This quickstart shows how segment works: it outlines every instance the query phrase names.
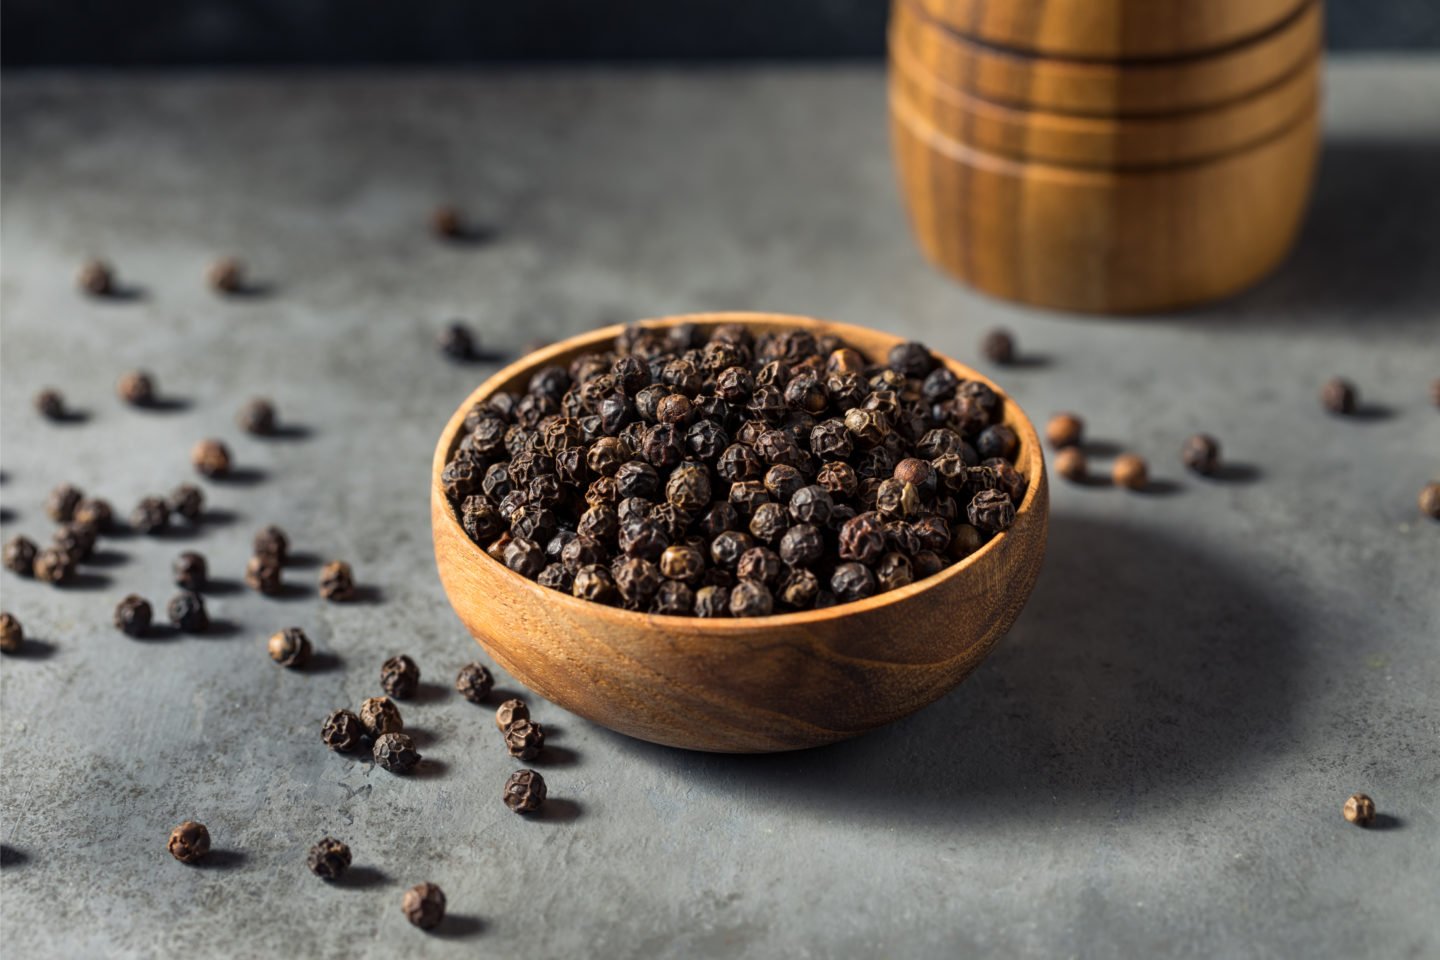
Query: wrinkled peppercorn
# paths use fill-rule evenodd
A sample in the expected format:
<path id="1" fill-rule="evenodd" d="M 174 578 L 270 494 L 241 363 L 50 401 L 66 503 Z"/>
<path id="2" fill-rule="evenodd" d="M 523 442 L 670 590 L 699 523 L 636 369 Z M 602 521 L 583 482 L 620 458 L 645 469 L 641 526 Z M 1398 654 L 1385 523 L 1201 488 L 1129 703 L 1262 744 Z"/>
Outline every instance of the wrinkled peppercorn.
<path id="1" fill-rule="evenodd" d="M 321 739 L 329 748 L 338 752 L 353 752 L 359 748 L 366 733 L 365 727 L 359 716 L 349 710 L 339 709 L 329 714 L 322 725 Z"/>
<path id="2" fill-rule="evenodd" d="M 1015 522 L 1015 508 L 1008 495 L 998 490 L 981 490 L 971 501 L 967 508 L 967 517 L 971 525 L 985 533 L 995 534 L 1005 531 Z"/>
<path id="3" fill-rule="evenodd" d="M 600 603 L 612 603 L 619 595 L 614 579 L 609 569 L 598 563 L 581 566 L 575 573 L 571 591 L 572 595 L 578 598 Z"/>
<path id="4" fill-rule="evenodd" d="M 777 585 L 784 573 L 784 566 L 779 555 L 766 547 L 753 547 L 745 552 L 737 563 L 736 575 L 743 580 L 748 580 L 772 586 Z"/>
<path id="5" fill-rule="evenodd" d="M 390 698 L 382 696 L 369 698 L 362 702 L 358 715 L 367 735 L 374 738 L 386 733 L 402 731 L 405 726 L 398 708 Z"/>
<path id="6" fill-rule="evenodd" d="M 145 371 L 136 370 L 128 372 L 119 379 L 116 389 L 119 397 L 125 402 L 133 406 L 142 407 L 148 406 L 154 403 L 156 391 L 153 378 Z"/>
<path id="7" fill-rule="evenodd" d="M 529 760 L 537 756 L 544 747 L 544 732 L 541 725 L 528 719 L 515 719 L 502 730 L 507 751 L 512 757 Z"/>
<path id="8" fill-rule="evenodd" d="M 1418 499 L 1419 508 L 1422 513 L 1432 519 L 1440 519 L 1440 482 L 1431 482 L 1421 489 Z"/>
<path id="9" fill-rule="evenodd" d="M 182 863 L 193 864 L 203 859 L 210 851 L 211 841 L 208 829 L 202 824 L 195 821 L 186 821 L 174 828 L 169 837 L 167 846 L 172 856 Z"/>
<path id="10" fill-rule="evenodd" d="M 289 668 L 301 668 L 309 662 L 312 654 L 312 646 L 304 632 L 299 627 L 289 627 L 275 633 L 268 640 L 268 651 L 271 659 L 282 666 Z"/>
<path id="11" fill-rule="evenodd" d="M 15 653 L 20 651 L 24 644 L 24 630 L 18 619 L 8 612 L 0 612 L 0 652 L 7 653 Z"/>
<path id="12" fill-rule="evenodd" d="M 3 563 L 5 568 L 22 576 L 28 577 L 33 575 L 33 570 L 38 548 L 33 541 L 22 535 L 16 535 L 5 543 L 3 551 Z"/>
<path id="13" fill-rule="evenodd" d="M 696 591 L 694 610 L 697 616 L 704 618 L 728 617 L 730 609 L 730 589 L 724 586 L 712 585 L 706 585 Z"/>
<path id="14" fill-rule="evenodd" d="M 153 614 L 151 604 L 139 595 L 131 594 L 122 599 L 115 609 L 113 619 L 115 627 L 131 637 L 143 637 L 151 627 Z"/>
<path id="15" fill-rule="evenodd" d="M 254 556 L 272 556 L 281 566 L 287 562 L 289 549 L 288 538 L 281 528 L 271 525 L 260 529 L 254 536 L 252 549 Z"/>
<path id="16" fill-rule="evenodd" d="M 546 567 L 544 549 L 533 540 L 515 535 L 505 546 L 502 561 L 507 568 L 521 575 L 533 579 Z M 343 581 L 338 578 L 332 582 L 342 590 L 336 595 L 326 594 L 325 581 L 322 577 L 322 596 L 337 600 L 346 599 L 353 594 L 353 584 L 347 586 L 348 574 Z"/>
<path id="17" fill-rule="evenodd" d="M 236 420 L 241 429 L 253 435 L 266 436 L 273 434 L 276 429 L 276 413 L 272 402 L 262 398 L 255 398 L 246 403 L 237 414 Z"/>
<path id="18" fill-rule="evenodd" d="M 413 659 L 405 655 L 399 655 L 388 659 L 382 664 L 380 676 L 382 689 L 392 698 L 404 700 L 415 696 L 419 689 L 420 669 Z"/>
<path id="19" fill-rule="evenodd" d="M 199 633 L 208 629 L 210 622 L 203 600 L 198 594 L 186 591 L 173 596 L 167 606 L 167 614 L 172 623 L 180 630 L 191 633 Z"/>
<path id="20" fill-rule="evenodd" d="M 1083 450 L 1077 446 L 1064 447 L 1056 456 L 1055 461 L 1056 470 L 1062 477 L 1072 481 L 1083 481 L 1088 475 L 1087 458 Z"/>
<path id="21" fill-rule="evenodd" d="M 1356 793 L 1346 800 L 1343 809 L 1344 818 L 1349 822 L 1364 827 L 1368 827 L 1374 823 L 1376 816 L 1376 807 L 1374 802 L 1368 795 L 1361 793 Z"/>
<path id="22" fill-rule="evenodd" d="M 392 773 L 402 774 L 411 772 L 422 758 L 417 751 L 412 737 L 404 733 L 390 732 L 381 734 L 375 739 L 372 749 L 372 754 L 375 764 Z"/>
<path id="23" fill-rule="evenodd" d="M 476 661 L 463 666 L 458 673 L 455 684 L 457 692 L 468 701 L 477 704 L 482 703 L 492 690 L 494 681 L 490 671 L 483 665 Z"/>
<path id="24" fill-rule="evenodd" d="M 330 837 L 325 837 L 313 845 L 309 850 L 307 856 L 307 866 L 312 873 L 327 881 L 336 881 L 351 867 L 352 857 L 350 849 L 345 843 Z"/>
<path id="25" fill-rule="evenodd" d="M 58 523 L 68 522 L 72 520 L 75 510 L 84 499 L 83 494 L 79 489 L 69 484 L 61 484 L 50 491 L 45 504 L 45 512 L 50 518 Z"/>
<path id="26" fill-rule="evenodd" d="M 1218 442 L 1212 436 L 1205 434 L 1196 434 L 1187 439 L 1182 449 L 1182 461 L 1187 468 L 1201 475 L 1213 475 L 1219 470 L 1220 460 L 1220 450 Z"/>
<path id="27" fill-rule="evenodd" d="M 247 585 L 258 592 L 271 596 L 278 595 L 283 589 L 281 565 L 273 555 L 261 555 L 257 554 L 249 558 L 243 579 Z"/>
<path id="28" fill-rule="evenodd" d="M 522 700 L 513 698 L 505 701 L 498 707 L 495 716 L 497 728 L 503 732 L 508 726 L 519 720 L 530 720 L 528 705 Z"/>
<path id="29" fill-rule="evenodd" d="M 230 451 L 221 441 L 214 439 L 205 439 L 196 444 L 191 453 L 191 461 L 196 470 L 206 477 L 215 478 L 223 478 L 229 474 L 231 467 Z"/>
<path id="30" fill-rule="evenodd" d="M 437 336 L 437 345 L 442 353 L 453 360 L 466 361 L 474 359 L 477 354 L 476 340 L 467 326 L 459 321 L 452 321 Z"/>
<path id="31" fill-rule="evenodd" d="M 82 563 L 89 559 L 93 551 L 97 536 L 95 529 L 87 525 L 71 522 L 62 525 L 56 529 L 52 537 L 52 542 L 55 548 L 66 554 L 77 563 Z"/>
<path id="32" fill-rule="evenodd" d="M 1133 490 L 1142 490 L 1148 485 L 1148 467 L 1146 461 L 1138 455 L 1127 453 L 1116 458 L 1112 468 L 1112 479 L 1116 485 Z"/>
<path id="33" fill-rule="evenodd" d="M 114 523 L 113 511 L 108 501 L 96 498 L 85 498 L 75 507 L 72 517 L 73 522 L 89 527 L 98 532 L 104 532 L 110 529 Z"/>
<path id="34" fill-rule="evenodd" d="M 204 494 L 200 488 L 192 484 L 181 484 L 173 489 L 168 498 L 167 505 L 169 510 L 178 515 L 188 522 L 195 522 L 201 518 L 204 506 Z"/>
<path id="35" fill-rule="evenodd" d="M 45 418 L 54 421 L 63 420 L 66 416 L 66 410 L 63 396 L 59 391 L 52 389 L 43 389 L 36 394 L 33 399 L 33 404 L 36 410 Z"/>
<path id="36" fill-rule="evenodd" d="M 427 882 L 416 885 L 405 892 L 402 899 L 402 911 L 411 924 L 422 929 L 433 929 L 443 921 L 446 909 L 446 898 L 440 887 L 435 884 Z"/>
<path id="37" fill-rule="evenodd" d="M 353 599 L 355 595 L 355 589 L 352 570 L 349 564 L 341 561 L 333 561 L 322 567 L 319 578 L 319 593 L 326 600 L 341 602 Z M 537 546 L 535 549 L 540 552 L 541 561 L 543 562 L 543 553 Z"/>
<path id="38" fill-rule="evenodd" d="M 1328 381 L 1323 385 L 1320 396 L 1322 404 L 1329 412 L 1339 415 L 1349 415 L 1354 413 L 1358 404 L 1357 392 L 1352 383 L 1342 378 L 1336 377 Z"/>
<path id="39" fill-rule="evenodd" d="M 773 612 L 773 595 L 764 583 L 750 580 L 742 580 L 730 591 L 729 604 L 730 615 L 737 617 L 768 616 Z"/>
<path id="40" fill-rule="evenodd" d="M 512 811 L 519 814 L 533 813 L 542 808 L 547 796 L 547 788 L 544 778 L 539 772 L 528 769 L 521 769 L 513 773 L 507 778 L 502 795 L 505 805 Z"/>
<path id="41" fill-rule="evenodd" d="M 205 587 L 208 579 L 208 567 L 205 558 L 199 553 L 188 551 L 180 554 L 172 564 L 172 579 L 176 585 L 188 591 L 199 592 Z"/>
<path id="42" fill-rule="evenodd" d="M 73 575 L 75 568 L 74 557 L 55 547 L 46 547 L 36 553 L 33 563 L 33 576 L 43 582 L 57 584 L 65 582 Z"/>
<path id="43" fill-rule="evenodd" d="M 852 601 L 866 598 L 873 595 L 876 590 L 875 577 L 869 568 L 858 562 L 848 562 L 837 565 L 831 577 L 830 589 L 840 601 Z"/>
<path id="44" fill-rule="evenodd" d="M 1015 356 L 1015 343 L 1012 334 L 1003 329 L 995 329 L 986 334 L 981 343 L 981 353 L 993 363 L 1004 365 L 1012 363 Z"/>
<path id="45" fill-rule="evenodd" d="M 153 496 L 142 498 L 130 515 L 129 521 L 132 528 L 138 532 L 152 535 L 161 533 L 168 529 L 170 521 L 170 507 L 163 498 Z"/>
<path id="46" fill-rule="evenodd" d="M 92 259 L 83 263 L 77 276 L 77 283 L 81 291 L 95 297 L 103 297 L 111 295 L 115 290 L 114 272 L 107 262 L 97 259 Z"/>

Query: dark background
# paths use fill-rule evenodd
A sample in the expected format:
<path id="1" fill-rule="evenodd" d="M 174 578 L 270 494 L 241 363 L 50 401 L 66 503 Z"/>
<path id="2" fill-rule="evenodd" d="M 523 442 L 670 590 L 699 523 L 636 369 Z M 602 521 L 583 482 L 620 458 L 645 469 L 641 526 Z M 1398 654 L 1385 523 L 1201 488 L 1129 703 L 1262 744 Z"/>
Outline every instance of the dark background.
<path id="1" fill-rule="evenodd" d="M 883 55 L 886 0 L 411 0 L 6 0 L 0 8 L 0 57 L 6 66 L 166 66 L 281 64 L 459 64 L 522 60 L 678 60 L 874 58 Z M 1440 0 L 1329 0 L 1328 45 L 1337 50 L 1422 49 L 1440 47 Z"/>

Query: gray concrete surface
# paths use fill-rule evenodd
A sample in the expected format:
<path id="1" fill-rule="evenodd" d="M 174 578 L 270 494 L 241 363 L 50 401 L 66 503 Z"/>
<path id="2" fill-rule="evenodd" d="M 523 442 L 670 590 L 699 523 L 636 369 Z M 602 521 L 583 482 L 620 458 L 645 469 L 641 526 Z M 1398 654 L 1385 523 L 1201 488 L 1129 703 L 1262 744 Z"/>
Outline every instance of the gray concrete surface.
<path id="1" fill-rule="evenodd" d="M 44 492 L 65 479 L 128 507 L 188 477 L 188 446 L 211 433 L 232 442 L 245 482 L 207 485 L 215 515 L 195 537 L 111 539 L 80 585 L 59 591 L 3 574 L 3 600 L 39 642 L 0 666 L 0 933 L 7 957 L 1019 957 L 1434 957 L 1440 954 L 1440 527 L 1418 517 L 1415 494 L 1440 469 L 1440 418 L 1426 394 L 1440 367 L 1440 61 L 1343 61 L 1330 70 L 1324 168 L 1304 240 L 1281 273 L 1238 300 L 1164 320 L 1085 319 L 1035 312 L 973 296 L 928 270 L 909 240 L 892 181 L 879 70 L 505 73 L 479 76 L 7 77 L 3 93 L 3 384 L 3 533 L 48 537 Z M 451 315 L 470 317 L 499 352 L 611 320 L 697 309 L 749 307 L 804 312 L 899 330 L 966 359 L 989 326 L 1013 327 L 1031 364 L 995 372 L 1034 417 L 1079 410 L 1098 442 L 1147 454 L 1163 488 L 1152 496 L 1057 484 L 1050 552 L 1037 591 L 1012 633 L 967 684 L 910 720 L 837 747 L 781 757 L 699 756 L 633 742 L 540 703 L 555 748 L 542 766 L 558 804 L 539 822 L 512 816 L 497 799 L 509 769 L 488 713 L 448 692 L 454 670 L 477 652 L 448 608 L 431 565 L 425 488 L 433 439 L 456 404 L 492 368 L 451 366 L 433 354 L 431 335 Z M 406 714 L 433 766 L 403 780 L 324 750 L 315 733 L 326 711 L 376 693 L 379 662 L 399 650 L 418 658 L 428 686 Z M 164 602 L 171 556 L 199 548 L 226 583 L 210 604 L 223 629 L 207 637 L 129 641 L 108 626 L 112 604 L 130 590 Z M 276 521 L 312 559 L 349 558 L 375 597 L 364 605 L 324 605 L 313 594 L 314 567 L 290 573 L 296 596 L 269 601 L 237 587 L 252 529 Z M 424 234 L 429 207 L 451 197 L 494 228 L 490 243 L 445 248 Z M 123 303 L 88 303 L 71 290 L 76 263 L 90 253 L 111 257 L 137 294 Z M 408 928 L 397 909 L 402 888 L 428 878 L 448 891 L 453 919 L 434 936 Z M 216 253 L 244 255 L 269 293 L 221 303 L 201 283 Z M 1182 475 L 1177 448 L 1197 428 L 1221 437 L 1235 475 L 1214 483 Z M 303 850 L 327 832 L 353 845 L 357 876 L 337 889 L 306 874 Z M 326 655 L 319 670 L 287 673 L 264 657 L 263 636 L 300 624 Z M 238 434 L 232 413 L 254 393 L 272 395 L 297 435 L 264 443 Z M 191 816 L 209 824 L 219 854 L 204 869 L 181 867 L 163 849 L 170 826 Z M 153 370 L 174 409 L 139 413 L 114 400 L 113 380 L 134 365 Z M 1334 372 L 1359 383 L 1368 413 L 1345 423 L 1320 411 L 1315 391 Z M 71 426 L 41 423 L 28 398 L 52 383 L 88 416 Z M 1343 799 L 1368 790 L 1389 818 L 1367 833 L 1340 819 Z"/>

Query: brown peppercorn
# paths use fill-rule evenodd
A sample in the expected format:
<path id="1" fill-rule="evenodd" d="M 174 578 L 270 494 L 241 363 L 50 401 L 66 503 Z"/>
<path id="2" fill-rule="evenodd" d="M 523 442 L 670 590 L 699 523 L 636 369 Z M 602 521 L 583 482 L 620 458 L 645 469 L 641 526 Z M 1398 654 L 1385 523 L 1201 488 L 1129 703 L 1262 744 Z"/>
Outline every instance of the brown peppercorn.
<path id="1" fill-rule="evenodd" d="M 519 814 L 533 813 L 542 808 L 547 796 L 547 788 L 544 778 L 539 772 L 528 769 L 521 769 L 511 774 L 504 785 L 503 798 L 505 805 L 512 811 Z"/>
<path id="2" fill-rule="evenodd" d="M 417 750 L 412 737 L 404 733 L 390 732 L 379 735 L 375 740 L 372 749 L 372 754 L 375 764 L 392 773 L 403 774 L 411 772 L 422 758 Z"/>
<path id="3" fill-rule="evenodd" d="M 502 562 L 509 569 L 529 579 L 534 579 L 545 567 L 545 554 L 543 548 L 533 540 L 515 535 L 505 546 L 502 555 Z M 344 599 L 339 596 L 331 599 Z M 325 591 L 322 585 L 322 596 Z"/>
<path id="4" fill-rule="evenodd" d="M 97 498 L 85 498 L 75 508 L 72 518 L 73 522 L 89 527 L 98 532 L 103 532 L 112 528 L 114 522 L 113 511 L 108 501 Z"/>
<path id="5" fill-rule="evenodd" d="M 530 760 L 537 756 L 544 747 L 544 731 L 540 724 L 527 719 L 516 719 L 503 729 L 503 738 L 510 756 L 521 759 Z"/>
<path id="6" fill-rule="evenodd" d="M 82 563 L 88 560 L 93 552 L 97 537 L 96 530 L 92 527 L 82 524 L 71 522 L 59 526 L 53 534 L 52 543 L 57 549 L 71 557 L 77 563 Z"/>
<path id="7" fill-rule="evenodd" d="M 368 698 L 362 702 L 358 716 L 367 735 L 374 738 L 386 733 L 403 731 L 404 725 L 403 720 L 397 706 L 386 696 Z"/>
<path id="8" fill-rule="evenodd" d="M 0 612 L 0 652 L 9 654 L 19 652 L 24 644 L 24 630 L 18 619 L 8 612 Z"/>
<path id="9" fill-rule="evenodd" d="M 171 621 L 179 630 L 190 633 L 200 633 L 208 629 L 210 622 L 202 598 L 196 593 L 185 591 L 173 596 L 167 606 L 167 613 Z"/>
<path id="10" fill-rule="evenodd" d="M 223 294 L 235 294 L 244 292 L 246 286 L 243 263 L 235 257 L 222 257 L 213 262 L 209 268 L 206 277 L 207 283 L 215 292 Z"/>
<path id="11" fill-rule="evenodd" d="M 75 510 L 83 500 L 83 493 L 77 488 L 69 484 L 61 484 L 50 491 L 45 504 L 45 513 L 53 520 L 58 523 L 68 522 L 72 520 Z"/>
<path id="12" fill-rule="evenodd" d="M 359 748 L 365 735 L 365 728 L 360 718 L 353 712 L 343 709 L 337 709 L 328 715 L 322 726 L 322 740 L 329 748 L 338 752 L 353 752 Z"/>
<path id="13" fill-rule="evenodd" d="M 64 420 L 67 414 L 63 397 L 59 391 L 47 388 L 40 391 L 33 397 L 33 404 L 36 410 L 45 418 L 54 421 Z"/>
<path id="14" fill-rule="evenodd" d="M 156 390 L 153 379 L 146 371 L 136 370 L 125 373 L 119 380 L 116 387 L 118 396 L 125 402 L 133 406 L 142 407 L 148 406 L 154 403 Z"/>
<path id="15" fill-rule="evenodd" d="M 343 561 L 333 561 L 322 567 L 319 579 L 319 593 L 326 600 L 341 602 L 353 599 L 356 593 L 351 566 Z"/>
<path id="16" fill-rule="evenodd" d="M 188 551 L 181 553 L 172 564 L 172 578 L 175 584 L 183 589 L 198 593 L 206 586 L 208 579 L 208 567 L 205 558 L 199 553 Z"/>
<path id="17" fill-rule="evenodd" d="M 7 569 L 22 576 L 29 577 L 34 575 L 34 565 L 38 548 L 33 541 L 22 535 L 17 535 L 5 542 L 3 553 L 3 565 Z"/>
<path id="18" fill-rule="evenodd" d="M 578 598 L 605 604 L 613 604 L 619 596 L 613 576 L 608 568 L 600 563 L 583 565 L 576 570 L 571 590 L 572 595 Z"/>
<path id="19" fill-rule="evenodd" d="M 1352 383 L 1340 377 L 1335 377 L 1326 382 L 1322 388 L 1320 396 L 1322 404 L 1329 412 L 1339 415 L 1349 415 L 1354 413 L 1358 402 L 1357 391 Z"/>
<path id="20" fill-rule="evenodd" d="M 148 601 L 138 595 L 132 594 L 122 599 L 115 609 L 113 619 L 115 627 L 130 637 L 141 637 L 147 633 L 152 623 L 153 611 Z"/>
<path id="21" fill-rule="evenodd" d="M 895 465 L 892 477 L 903 484 L 913 485 L 922 496 L 928 497 L 934 494 L 937 484 L 937 478 L 934 468 L 928 461 L 913 457 L 904 459 Z"/>
<path id="22" fill-rule="evenodd" d="M 1418 503 L 1421 513 L 1432 519 L 1440 519 L 1440 482 L 1431 482 L 1421 489 L 1418 499 Z"/>
<path id="23" fill-rule="evenodd" d="M 1087 458 L 1082 448 L 1078 446 L 1070 446 L 1061 449 L 1055 459 L 1056 470 L 1065 479 L 1076 482 L 1085 480 L 1088 475 L 1088 469 Z"/>
<path id="24" fill-rule="evenodd" d="M 282 575 L 282 568 L 273 555 L 256 555 L 249 558 L 243 580 L 247 585 L 258 592 L 271 596 L 278 595 L 283 590 Z"/>
<path id="25" fill-rule="evenodd" d="M 172 856 L 181 863 L 194 864 L 204 858 L 210 851 L 211 842 L 208 830 L 202 823 L 187 820 L 172 830 L 168 840 L 168 849 Z"/>
<path id="26" fill-rule="evenodd" d="M 670 579 L 693 583 L 703 574 L 706 564 L 704 554 L 695 547 L 683 544 L 677 544 L 666 548 L 661 554 L 659 568 L 662 575 Z"/>
<path id="27" fill-rule="evenodd" d="M 388 659 L 381 666 L 381 685 L 387 695 L 393 698 L 402 700 L 414 697 L 419 689 L 420 669 L 413 659 L 406 655 L 399 655 Z"/>
<path id="28" fill-rule="evenodd" d="M 730 591 L 729 604 L 730 614 L 735 617 L 769 616 L 773 611 L 774 600 L 769 588 L 763 583 L 751 580 L 742 580 Z"/>
<path id="29" fill-rule="evenodd" d="M 748 580 L 772 586 L 777 586 L 785 572 L 780 556 L 775 552 L 765 547 L 753 547 L 745 552 L 738 561 L 735 574 L 743 580 Z"/>
<path id="30" fill-rule="evenodd" d="M 1073 413 L 1066 412 L 1057 414 L 1051 418 L 1046 427 L 1046 437 L 1053 448 L 1062 449 L 1078 446 L 1083 441 L 1083 420 Z"/>
<path id="31" fill-rule="evenodd" d="M 1343 815 L 1348 822 L 1364 827 L 1368 827 L 1374 823 L 1376 816 L 1376 807 L 1374 802 L 1368 795 L 1361 793 L 1356 793 L 1346 800 L 1343 809 Z"/>
<path id="32" fill-rule="evenodd" d="M 897 589 L 913 582 L 915 578 L 914 569 L 908 557 L 898 552 L 892 552 L 883 556 L 874 573 L 878 589 L 883 592 Z"/>
<path id="33" fill-rule="evenodd" d="M 168 529 L 170 521 L 170 508 L 164 499 L 152 496 L 143 498 L 131 513 L 129 519 L 130 526 L 136 531 L 145 534 L 156 535 Z"/>
<path id="34" fill-rule="evenodd" d="M 448 240 L 462 239 L 465 234 L 463 217 L 456 207 L 449 205 L 442 205 L 437 207 L 432 211 L 429 222 L 431 232 L 438 238 Z"/>
<path id="35" fill-rule="evenodd" d="M 307 855 L 307 866 L 312 873 L 326 881 L 336 881 L 348 870 L 352 862 L 352 854 L 347 844 L 330 837 L 325 837 L 311 847 Z"/>
<path id="36" fill-rule="evenodd" d="M 730 589 L 724 586 L 712 585 L 706 585 L 696 591 L 695 602 L 695 615 L 702 618 L 720 618 L 729 617 Z"/>
<path id="37" fill-rule="evenodd" d="M 433 929 L 443 921 L 446 909 L 446 898 L 440 887 L 433 883 L 425 882 L 406 890 L 402 899 L 402 911 L 411 924 L 422 929 Z"/>
<path id="38" fill-rule="evenodd" d="M 237 414 L 236 420 L 239 427 L 250 435 L 267 436 L 275 433 L 277 420 L 274 406 L 269 400 L 262 398 L 255 398 L 246 403 Z"/>
<path id="39" fill-rule="evenodd" d="M 455 686 L 460 695 L 472 703 L 481 704 L 492 690 L 494 681 L 490 671 L 483 665 L 477 662 L 472 662 L 463 666 L 457 674 Z"/>
<path id="40" fill-rule="evenodd" d="M 196 444 L 191 453 L 192 464 L 202 475 L 212 478 L 224 478 L 230 471 L 231 465 L 230 454 L 227 447 L 220 441 L 215 439 L 205 439 Z"/>
<path id="41" fill-rule="evenodd" d="M 271 659 L 282 666 L 289 668 L 301 668 L 309 662 L 312 654 L 312 646 L 304 632 L 299 627 L 289 627 L 275 633 L 268 639 L 268 651 Z"/>
<path id="42" fill-rule="evenodd" d="M 1119 456 L 1115 461 L 1112 468 L 1112 479 L 1116 485 L 1133 490 L 1142 490 L 1148 485 L 1148 466 L 1145 460 L 1138 455 L 1127 453 Z"/>
<path id="43" fill-rule="evenodd" d="M 70 555 L 55 547 L 46 547 L 36 553 L 33 564 L 33 576 L 43 582 L 57 584 L 65 582 L 73 575 L 75 568 L 75 561 Z"/>
<path id="44" fill-rule="evenodd" d="M 1015 340 L 1009 331 L 997 328 L 986 334 L 981 343 L 981 352 L 987 359 L 996 364 L 1005 365 L 1012 363 L 1015 357 Z"/>
<path id="45" fill-rule="evenodd" d="M 179 485 L 172 490 L 168 498 L 168 509 L 188 522 L 193 523 L 202 517 L 204 505 L 204 493 L 199 487 L 188 483 Z"/>
<path id="46" fill-rule="evenodd" d="M 281 566 L 288 561 L 288 538 L 282 529 L 277 526 L 269 525 L 258 531 L 254 536 L 252 551 L 255 556 L 272 556 Z"/>
<path id="47" fill-rule="evenodd" d="M 872 563 L 879 559 L 885 548 L 884 522 L 878 513 L 868 512 L 860 514 L 846 522 L 841 528 L 839 539 L 839 557 L 862 564 Z"/>
<path id="48" fill-rule="evenodd" d="M 83 263 L 77 277 L 77 284 L 82 292 L 97 297 L 107 297 L 115 292 L 114 273 L 109 264 L 100 259 L 92 259 Z"/>
<path id="49" fill-rule="evenodd" d="M 517 698 L 512 698 L 503 702 L 496 711 L 496 725 L 502 732 L 513 723 L 519 720 L 530 720 L 530 715 L 528 706 L 524 701 Z"/>
<path id="50" fill-rule="evenodd" d="M 1218 471 L 1220 464 L 1220 446 L 1213 436 L 1205 434 L 1196 434 L 1187 439 L 1182 449 L 1182 461 L 1186 467 L 1196 473 L 1208 476 L 1213 475 Z"/>

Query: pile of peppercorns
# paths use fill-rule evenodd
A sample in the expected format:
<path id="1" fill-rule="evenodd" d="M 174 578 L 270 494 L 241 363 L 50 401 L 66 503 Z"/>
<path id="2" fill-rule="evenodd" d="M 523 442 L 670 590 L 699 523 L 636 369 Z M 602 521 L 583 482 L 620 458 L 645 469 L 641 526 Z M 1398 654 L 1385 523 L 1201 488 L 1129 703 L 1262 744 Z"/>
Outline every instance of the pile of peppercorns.
<path id="1" fill-rule="evenodd" d="M 1014 466 L 1020 439 L 1004 421 L 1003 399 L 981 380 L 962 380 L 918 342 L 900 343 L 878 364 L 832 336 L 799 329 L 760 333 L 733 322 L 705 330 L 695 326 L 627 327 L 611 348 L 537 370 L 524 394 L 497 393 L 471 410 L 441 481 L 464 529 L 488 554 L 517 573 L 577 597 L 638 611 L 707 617 L 750 616 L 831 606 L 903 587 L 967 556 L 1012 525 L 1028 481 Z"/>

